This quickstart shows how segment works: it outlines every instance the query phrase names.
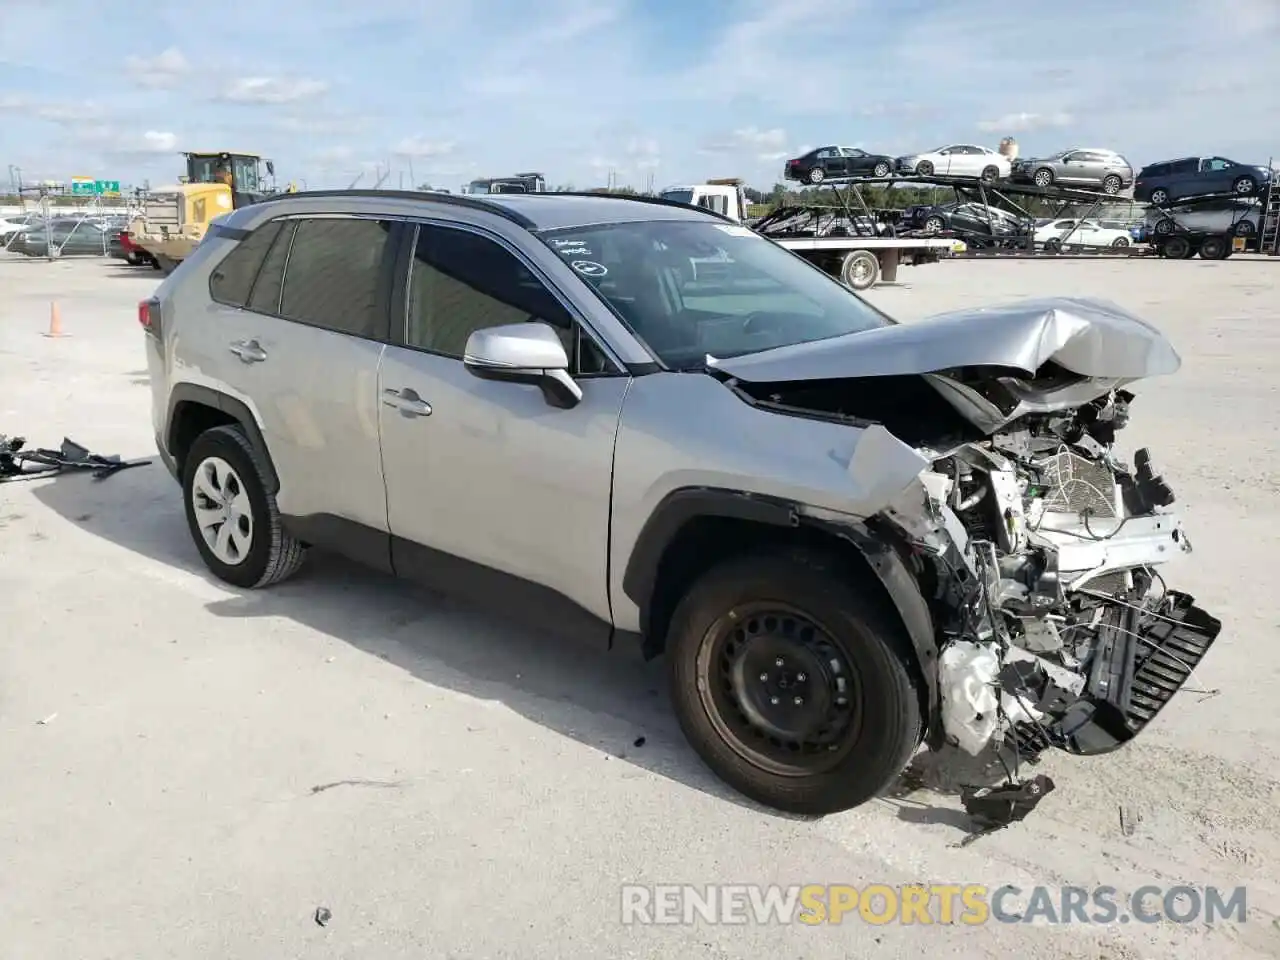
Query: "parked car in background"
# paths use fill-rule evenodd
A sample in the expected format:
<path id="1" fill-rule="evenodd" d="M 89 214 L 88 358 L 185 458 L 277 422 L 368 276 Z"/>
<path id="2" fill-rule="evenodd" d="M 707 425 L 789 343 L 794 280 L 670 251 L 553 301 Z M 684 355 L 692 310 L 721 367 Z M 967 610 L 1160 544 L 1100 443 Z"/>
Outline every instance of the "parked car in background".
<path id="1" fill-rule="evenodd" d="M 893 169 L 893 159 L 887 156 L 869 153 L 858 148 L 835 146 L 827 146 L 810 151 L 801 157 L 790 159 L 784 167 L 784 179 L 817 184 L 833 177 L 888 177 Z"/>
<path id="2" fill-rule="evenodd" d="M 4 218 L 0 218 L 0 239 L 2 239 L 16 233 L 21 232 L 28 228 L 28 224 L 15 220 Z"/>
<path id="3" fill-rule="evenodd" d="M 122 248 L 117 231 L 105 228 L 100 224 L 77 218 L 54 219 L 23 232 L 9 245 L 8 250 L 32 257 L 46 257 L 52 250 L 53 256 L 115 256 Z"/>
<path id="4" fill-rule="evenodd" d="M 922 153 L 895 158 L 894 164 L 896 172 L 924 176 L 942 176 L 980 179 L 988 183 L 1009 177 L 1013 165 L 1007 157 L 990 148 L 971 144 L 953 144 Z"/>
<path id="5" fill-rule="evenodd" d="M 1030 229 L 1029 222 L 1007 211 L 977 202 L 952 201 L 944 204 L 912 208 L 912 225 L 930 232 L 952 231 L 968 235 L 987 236 L 1002 239 L 1009 239 L 1027 235 Z"/>
<path id="6" fill-rule="evenodd" d="M 1173 233 L 1178 227 L 1188 231 L 1221 234 L 1226 232 L 1236 236 L 1249 237 L 1259 232 L 1261 218 L 1261 204 L 1255 199 L 1224 199 L 1220 202 L 1163 208 L 1154 206 L 1148 209 L 1146 224 L 1149 231 L 1162 236 Z"/>
<path id="7" fill-rule="evenodd" d="M 1020 159 L 1013 163 L 1011 177 L 1014 182 L 1031 183 L 1041 187 L 1049 187 L 1055 185 L 1098 189 L 1113 196 L 1134 184 L 1134 170 L 1124 156 L 1110 149 L 1077 147 L 1042 158 Z"/>
<path id="8" fill-rule="evenodd" d="M 1136 178 L 1134 194 L 1135 199 L 1162 206 L 1177 200 L 1219 195 L 1252 196 L 1269 183 L 1272 173 L 1267 166 L 1244 164 L 1224 157 L 1213 156 L 1209 157 L 1190 157 L 1158 162 L 1144 167 Z"/>
<path id="9" fill-rule="evenodd" d="M 1128 228 L 1116 226 L 1109 227 L 1093 220 L 1080 220 L 1068 218 L 1055 220 L 1037 229 L 1034 237 L 1035 243 L 1050 249 L 1068 246 L 1103 247 L 1114 247 L 1118 248 L 1131 246 L 1134 241 Z"/>
<path id="10" fill-rule="evenodd" d="M 134 242 L 127 230 L 121 230 L 117 232 L 119 243 L 118 251 L 113 249 L 110 255 L 124 260 L 131 265 L 158 267 L 158 263 L 152 254 Z"/>

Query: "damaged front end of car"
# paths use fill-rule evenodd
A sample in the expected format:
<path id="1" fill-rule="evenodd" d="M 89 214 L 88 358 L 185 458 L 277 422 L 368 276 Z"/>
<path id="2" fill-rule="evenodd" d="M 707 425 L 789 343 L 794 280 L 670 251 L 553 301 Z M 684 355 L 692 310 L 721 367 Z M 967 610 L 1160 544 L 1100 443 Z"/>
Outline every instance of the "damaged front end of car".
<path id="1" fill-rule="evenodd" d="M 948 739 L 973 756 L 990 746 L 1009 745 L 1021 759 L 1033 759 L 1050 746 L 1083 755 L 1108 752 L 1135 738 L 1184 684 L 1217 638 L 1222 626 L 1185 594 L 1167 588 L 1157 568 L 1191 549 L 1171 491 L 1144 448 L 1126 462 L 1116 452 L 1116 434 L 1128 421 L 1132 381 L 1177 371 L 1179 357 L 1155 329 L 1112 305 L 1089 300 L 1057 299 L 965 312 L 726 361 L 711 361 L 751 403 L 780 412 L 885 428 L 930 464 L 865 522 L 866 528 L 901 549 L 934 613 L 937 647 L 933 747 Z"/>

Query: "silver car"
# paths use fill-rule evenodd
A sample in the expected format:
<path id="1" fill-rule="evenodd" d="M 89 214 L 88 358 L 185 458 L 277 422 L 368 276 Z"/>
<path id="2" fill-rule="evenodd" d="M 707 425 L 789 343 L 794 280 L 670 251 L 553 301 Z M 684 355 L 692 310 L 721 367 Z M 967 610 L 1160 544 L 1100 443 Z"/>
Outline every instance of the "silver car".
<path id="1" fill-rule="evenodd" d="M 1144 450 L 1128 466 L 1112 449 L 1133 400 L 1130 381 L 1176 371 L 1180 358 L 1157 330 L 1114 306 L 1089 300 L 1041 300 L 899 324 L 802 259 L 738 223 L 698 208 L 645 199 L 556 193 L 473 196 L 343 191 L 288 195 L 234 211 L 140 307 L 158 451 L 181 486 L 193 545 L 214 575 L 239 588 L 262 588 L 295 574 L 311 546 L 324 546 L 563 634 L 586 633 L 605 645 L 633 637 L 649 657 L 665 654 L 674 709 L 690 742 L 709 767 L 744 795 L 782 810 L 819 815 L 861 804 L 891 786 L 918 747 L 955 743 L 973 754 L 1000 743 L 1028 759 L 1053 746 L 1077 754 L 1107 753 L 1139 733 L 1183 685 L 1221 628 L 1186 595 L 1164 587 L 1157 565 L 1190 549 L 1169 488 Z M 718 264 L 709 277 L 692 262 Z"/>
<path id="2" fill-rule="evenodd" d="M 1125 157 L 1113 150 L 1097 148 L 1072 148 L 1044 158 L 1021 159 L 1014 162 L 1010 177 L 1013 182 L 1030 183 L 1046 188 L 1056 185 L 1100 190 L 1111 196 L 1131 187 L 1134 181 L 1134 170 Z"/>
<path id="3" fill-rule="evenodd" d="M 1229 234 L 1241 237 L 1250 237 L 1258 232 L 1262 214 L 1262 205 L 1259 201 L 1250 199 L 1225 199 L 1220 201 L 1192 204 L 1170 208 L 1149 207 L 1144 221 L 1148 230 L 1160 235 L 1171 234 L 1180 228 L 1185 231 L 1214 234 Z"/>

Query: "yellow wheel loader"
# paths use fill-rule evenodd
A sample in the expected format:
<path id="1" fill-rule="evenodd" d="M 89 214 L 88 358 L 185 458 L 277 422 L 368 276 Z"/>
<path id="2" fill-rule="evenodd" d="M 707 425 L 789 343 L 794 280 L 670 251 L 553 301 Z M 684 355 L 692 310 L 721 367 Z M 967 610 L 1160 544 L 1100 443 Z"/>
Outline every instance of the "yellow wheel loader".
<path id="1" fill-rule="evenodd" d="M 129 225 L 130 239 L 153 256 L 158 268 L 168 274 L 199 244 L 213 219 L 274 194 L 274 163 L 252 154 L 218 150 L 214 152 L 185 152 L 186 175 L 176 184 L 153 189 L 144 199 L 141 212 Z M 296 193 L 296 187 L 290 183 L 286 191 Z"/>

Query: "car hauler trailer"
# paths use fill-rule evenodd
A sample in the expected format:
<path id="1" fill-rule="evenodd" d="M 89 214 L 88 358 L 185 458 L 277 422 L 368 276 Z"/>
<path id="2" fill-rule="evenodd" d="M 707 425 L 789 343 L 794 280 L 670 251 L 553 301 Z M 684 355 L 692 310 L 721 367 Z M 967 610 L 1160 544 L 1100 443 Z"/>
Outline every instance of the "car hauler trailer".
<path id="1" fill-rule="evenodd" d="M 1170 259 L 1225 259 L 1235 253 L 1255 252 L 1273 256 L 1280 255 L 1280 192 L 1272 160 L 1267 163 L 1273 173 L 1253 190 L 1244 192 L 1234 191 L 1183 198 L 1160 204 L 1150 203 L 1148 218 L 1148 234 L 1157 255 Z"/>
<path id="2" fill-rule="evenodd" d="M 898 266 L 931 263 L 965 248 L 962 241 L 936 237 L 902 238 L 867 226 L 867 218 L 875 219 L 869 210 L 855 214 L 848 201 L 836 189 L 843 180 L 824 180 L 824 187 L 833 189 L 834 205 L 785 206 L 754 222 L 747 216 L 748 204 L 742 180 L 735 178 L 719 178 L 697 184 L 667 187 L 658 195 L 660 200 L 699 206 L 735 220 L 797 254 L 855 290 L 865 290 L 880 282 L 896 282 Z"/>

